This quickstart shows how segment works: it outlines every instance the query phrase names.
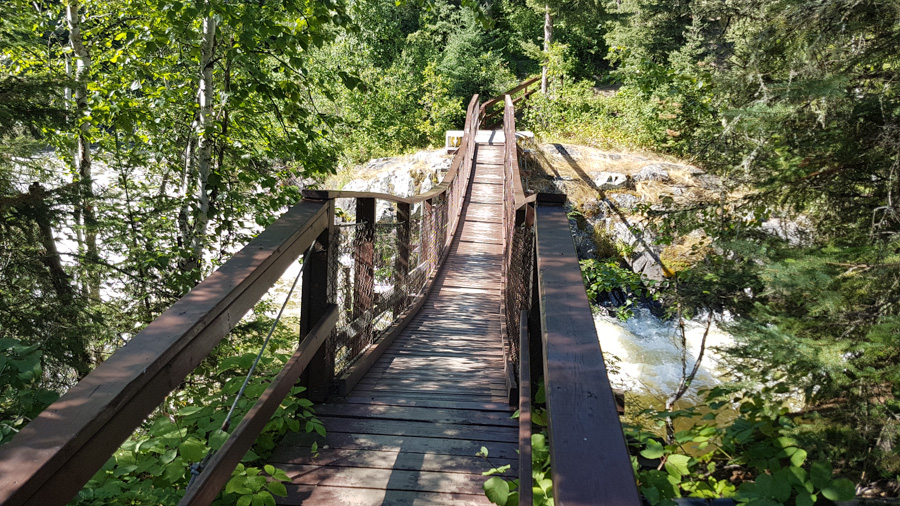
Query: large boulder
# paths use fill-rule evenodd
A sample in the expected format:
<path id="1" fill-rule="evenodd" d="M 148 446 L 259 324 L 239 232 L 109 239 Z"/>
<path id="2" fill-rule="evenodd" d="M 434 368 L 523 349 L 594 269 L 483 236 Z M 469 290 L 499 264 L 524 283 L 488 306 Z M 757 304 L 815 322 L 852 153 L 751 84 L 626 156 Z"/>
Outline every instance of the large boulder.
<path id="1" fill-rule="evenodd" d="M 627 187 L 629 183 L 628 175 L 622 173 L 601 171 L 588 174 L 595 186 L 596 187 L 602 190 L 622 189 Z"/>
<path id="2" fill-rule="evenodd" d="M 663 163 L 656 163 L 645 166 L 638 171 L 633 177 L 635 181 L 651 181 L 668 182 L 670 179 L 669 169 L 679 167 L 673 164 Z"/>

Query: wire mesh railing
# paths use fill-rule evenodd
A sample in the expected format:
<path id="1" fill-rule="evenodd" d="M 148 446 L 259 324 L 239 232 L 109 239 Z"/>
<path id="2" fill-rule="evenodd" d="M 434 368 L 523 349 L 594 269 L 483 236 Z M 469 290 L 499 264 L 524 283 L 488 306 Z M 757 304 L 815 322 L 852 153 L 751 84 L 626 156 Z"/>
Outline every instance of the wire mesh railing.
<path id="1" fill-rule="evenodd" d="M 430 278 L 435 274 L 448 250 L 458 224 L 473 165 L 477 127 L 481 118 L 477 94 L 468 105 L 463 140 L 444 179 L 428 192 L 411 197 L 399 197 L 387 194 L 322 190 L 303 191 L 306 199 L 323 201 L 341 199 L 343 212 L 336 213 L 331 232 L 328 267 L 334 302 L 339 309 L 338 322 L 326 345 L 326 359 L 333 367 L 336 378 L 345 375 L 380 338 L 401 322 L 420 297 Z"/>
<path id="2" fill-rule="evenodd" d="M 505 104 L 503 125 L 505 142 L 504 165 L 504 260 L 503 267 L 506 340 L 508 352 L 508 358 L 517 374 L 520 368 L 519 331 L 522 311 L 530 309 L 531 305 L 534 251 L 534 217 L 533 200 L 526 197 L 521 177 L 515 127 L 514 106 L 509 94 L 504 97 Z"/>

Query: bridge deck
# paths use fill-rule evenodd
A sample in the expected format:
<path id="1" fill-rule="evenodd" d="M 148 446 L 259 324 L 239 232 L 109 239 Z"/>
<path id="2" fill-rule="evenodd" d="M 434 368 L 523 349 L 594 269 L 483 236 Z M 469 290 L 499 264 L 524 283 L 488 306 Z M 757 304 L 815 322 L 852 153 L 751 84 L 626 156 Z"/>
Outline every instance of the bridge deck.
<path id="1" fill-rule="evenodd" d="M 401 505 L 488 504 L 481 487 L 486 478 L 481 473 L 493 467 L 511 463 L 513 475 L 517 466 L 517 424 L 507 403 L 500 330 L 500 311 L 502 247 L 503 145 L 478 144 L 473 186 L 463 211 L 458 238 L 453 241 L 449 255 L 422 310 L 347 397 L 316 408 L 327 430 L 327 437 L 319 440 L 319 455 L 313 459 L 309 452 L 310 437 L 298 434 L 287 437 L 269 461 L 287 472 L 292 479 L 288 497 L 278 499 L 279 504 Z M 488 448 L 491 465 L 475 455 L 483 445 Z"/>

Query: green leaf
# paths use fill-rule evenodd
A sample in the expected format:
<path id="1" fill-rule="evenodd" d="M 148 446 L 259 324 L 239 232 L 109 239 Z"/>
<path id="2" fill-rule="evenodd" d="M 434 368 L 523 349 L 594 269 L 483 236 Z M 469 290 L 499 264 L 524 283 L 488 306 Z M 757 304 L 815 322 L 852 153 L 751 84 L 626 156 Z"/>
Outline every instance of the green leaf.
<path id="1" fill-rule="evenodd" d="M 661 458 L 665 454 L 665 450 L 664 446 L 660 443 L 654 440 L 649 440 L 647 443 L 647 448 L 640 452 L 641 456 L 648 459 L 657 459 Z"/>
<path id="2" fill-rule="evenodd" d="M 236 506 L 250 506 L 250 504 L 252 500 L 252 495 L 243 495 L 239 497 L 237 501 Z"/>
<path id="3" fill-rule="evenodd" d="M 263 466 L 266 473 L 266 474 L 271 475 L 269 476 L 274 475 L 275 471 L 275 467 L 271 465 L 267 464 Z"/>
<path id="4" fill-rule="evenodd" d="M 483 484 L 483 488 L 488 499 L 493 503 L 502 506 L 506 504 L 510 492 L 508 483 L 504 480 L 498 477 L 492 477 Z"/>
<path id="5" fill-rule="evenodd" d="M 228 438 L 230 434 L 220 429 L 218 429 L 209 436 L 209 443 L 210 447 L 214 450 L 219 450 L 224 445 Z"/>
<path id="6" fill-rule="evenodd" d="M 188 417 L 204 409 L 204 406 L 187 406 L 178 410 L 176 414 L 182 417 Z"/>
<path id="7" fill-rule="evenodd" d="M 278 496 L 283 497 L 287 496 L 287 491 L 285 486 L 283 483 L 276 481 L 272 481 L 267 484 L 266 488 L 273 494 Z"/>
<path id="8" fill-rule="evenodd" d="M 683 476 L 690 474 L 690 471 L 688 465 L 691 457 L 684 455 L 672 454 L 667 457 L 665 464 L 666 471 L 673 477 L 681 478 Z"/>
<path id="9" fill-rule="evenodd" d="M 822 489 L 829 485 L 832 479 L 832 469 L 829 463 L 822 461 L 817 461 L 812 464 L 810 470 L 810 479 L 815 487 L 818 489 Z"/>
<path id="10" fill-rule="evenodd" d="M 856 488 L 853 482 L 847 479 L 839 479 L 833 481 L 821 489 L 822 495 L 826 498 L 833 501 L 847 501 L 853 499 L 855 496 Z"/>
<path id="11" fill-rule="evenodd" d="M 166 452 L 161 456 L 160 455 L 160 460 L 163 464 L 167 464 L 173 461 L 177 455 L 177 450 L 173 448 Z"/>
<path id="12" fill-rule="evenodd" d="M 795 502 L 796 506 L 812 506 L 816 501 L 816 496 L 804 490 L 805 491 L 798 492 Z"/>
<path id="13" fill-rule="evenodd" d="M 495 474 L 502 474 L 507 472 L 511 467 L 512 466 L 508 464 L 503 466 L 496 468 L 491 469 L 482 473 L 482 475 L 487 476 L 489 476 Z"/>
<path id="14" fill-rule="evenodd" d="M 166 466 L 163 472 L 163 476 L 170 484 L 174 484 L 183 478 L 187 469 L 184 461 L 180 458 L 173 461 Z"/>
<path id="15" fill-rule="evenodd" d="M 783 468 L 771 475 L 771 484 L 769 489 L 770 497 L 780 502 L 786 502 L 791 493 L 792 483 L 793 477 L 789 469 Z"/>
<path id="16" fill-rule="evenodd" d="M 192 436 L 179 446 L 179 453 L 188 461 L 193 462 L 197 462 L 203 459 L 206 451 L 205 445 L 197 439 Z"/>
<path id="17" fill-rule="evenodd" d="M 792 465 L 799 468 L 805 463 L 807 456 L 806 450 L 801 449 L 797 449 L 797 451 L 790 455 L 790 461 Z"/>

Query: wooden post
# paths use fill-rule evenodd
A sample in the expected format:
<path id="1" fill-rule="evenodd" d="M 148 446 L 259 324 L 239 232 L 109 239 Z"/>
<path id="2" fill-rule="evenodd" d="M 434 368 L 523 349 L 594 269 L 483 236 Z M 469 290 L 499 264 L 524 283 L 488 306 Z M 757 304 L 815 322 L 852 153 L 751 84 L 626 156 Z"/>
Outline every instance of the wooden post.
<path id="1" fill-rule="evenodd" d="M 301 314 L 300 337 L 301 342 L 319 322 L 334 301 L 334 289 L 336 281 L 332 276 L 330 235 L 334 220 L 334 201 L 329 199 L 328 221 L 329 227 L 319 235 L 308 257 L 304 259 L 305 266 L 301 292 Z M 329 389 L 334 376 L 334 356 L 328 352 L 328 341 L 318 348 L 301 378 L 301 384 L 307 387 L 308 398 L 314 402 L 323 402 L 328 397 Z"/>
<path id="2" fill-rule="evenodd" d="M 374 198 L 358 198 L 356 205 L 356 219 L 357 227 L 355 240 L 354 261 L 355 276 L 353 316 L 354 321 L 362 317 L 364 321 L 359 332 L 353 340 L 353 344 L 351 348 L 351 357 L 355 357 L 372 341 L 372 313 L 374 306 L 374 250 L 376 211 L 376 202 Z"/>
<path id="3" fill-rule="evenodd" d="M 443 204 L 442 208 L 440 228 L 442 232 L 441 237 L 442 240 L 441 245 L 441 254 L 443 254 L 444 250 L 449 247 L 448 241 L 450 237 L 450 214 L 452 203 L 448 192 L 443 195 Z"/>
<path id="4" fill-rule="evenodd" d="M 433 252 L 435 248 L 434 221 L 433 203 L 431 198 L 423 202 L 422 218 L 422 222 L 420 230 L 422 250 L 421 251 L 423 263 L 427 262 L 427 267 L 426 276 L 431 273 L 435 264 Z"/>
<path id="5" fill-rule="evenodd" d="M 395 289 L 404 292 L 408 290 L 408 282 L 410 247 L 411 225 L 410 219 L 411 207 L 409 203 L 397 203 L 397 220 L 398 224 L 396 241 L 397 253 L 394 269 L 394 283 Z M 394 316 L 395 320 L 407 305 L 407 295 L 401 295 L 394 308 Z"/>

